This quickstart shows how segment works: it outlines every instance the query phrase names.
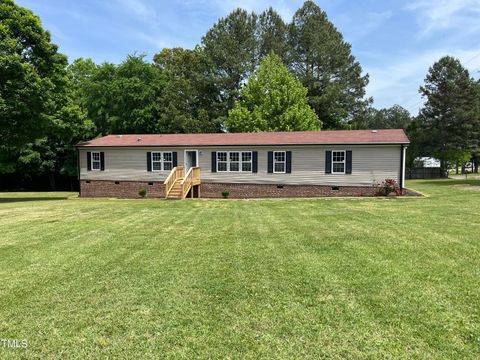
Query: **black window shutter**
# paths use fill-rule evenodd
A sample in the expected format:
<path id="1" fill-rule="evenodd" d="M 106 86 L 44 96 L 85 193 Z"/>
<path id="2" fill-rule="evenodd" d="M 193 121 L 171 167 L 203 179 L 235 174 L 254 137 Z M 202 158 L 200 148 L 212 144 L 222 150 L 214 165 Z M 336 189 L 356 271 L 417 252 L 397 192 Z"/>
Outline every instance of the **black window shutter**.
<path id="1" fill-rule="evenodd" d="M 268 154 L 268 164 L 267 169 L 268 173 L 273 173 L 273 151 L 269 151 Z"/>
<path id="2" fill-rule="evenodd" d="M 286 173 L 291 173 L 292 163 L 292 152 L 290 151 L 286 151 Z"/>
<path id="3" fill-rule="evenodd" d="M 216 171 L 217 173 L 217 164 L 216 159 L 217 161 L 217 153 L 213 151 L 211 153 L 211 172 L 215 173 Z"/>
<path id="4" fill-rule="evenodd" d="M 101 171 L 104 171 L 105 169 L 105 157 L 104 152 L 100 152 L 101 167 Z"/>
<path id="5" fill-rule="evenodd" d="M 258 153 L 257 151 L 253 151 L 252 154 L 252 171 L 253 173 L 257 173 L 258 171 Z"/>
<path id="6" fill-rule="evenodd" d="M 325 173 L 327 174 L 331 174 L 332 160 L 332 151 L 329 151 L 329 150 L 324 153 L 326 154 L 325 161 Z"/>
<path id="7" fill-rule="evenodd" d="M 147 152 L 147 171 L 150 172 L 152 171 L 151 154 L 151 152 Z"/>
<path id="8" fill-rule="evenodd" d="M 352 151 L 348 150 L 346 152 L 346 174 L 351 174 L 352 172 Z"/>
<path id="9" fill-rule="evenodd" d="M 173 165 L 171 166 L 176 167 L 177 167 L 177 152 L 172 152 L 172 159 Z"/>
<path id="10" fill-rule="evenodd" d="M 87 152 L 87 170 L 90 171 L 91 171 L 92 167 L 91 154 L 91 152 Z"/>

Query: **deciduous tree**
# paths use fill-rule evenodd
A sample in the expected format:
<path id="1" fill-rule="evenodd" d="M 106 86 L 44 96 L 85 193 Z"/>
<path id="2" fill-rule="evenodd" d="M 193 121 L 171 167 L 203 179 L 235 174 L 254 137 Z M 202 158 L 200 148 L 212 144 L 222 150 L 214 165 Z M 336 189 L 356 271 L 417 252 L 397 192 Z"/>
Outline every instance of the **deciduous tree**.
<path id="1" fill-rule="evenodd" d="M 320 129 L 321 123 L 317 116 L 307 103 L 306 95 L 307 90 L 289 71 L 282 63 L 281 59 L 277 55 L 271 54 L 263 59 L 259 68 L 253 75 L 241 92 L 241 100 L 237 102 L 234 109 L 230 111 L 226 124 L 228 130 L 234 132 L 282 131 L 315 130 Z"/>
<path id="2" fill-rule="evenodd" d="M 166 78 L 162 70 L 153 64 L 146 61 L 144 55 L 129 55 L 119 66 L 107 62 L 100 65 L 94 65 L 90 59 L 78 59 L 69 67 L 75 82 L 78 95 L 81 99 L 77 101 L 84 106 L 88 114 L 88 118 L 92 120 L 96 127 L 99 136 L 114 133 L 153 133 L 158 131 L 159 120 L 161 112 L 161 98 L 166 82 Z"/>
<path id="3" fill-rule="evenodd" d="M 48 133 L 58 120 L 57 116 L 61 113 L 61 107 L 65 105 L 65 88 L 68 82 L 65 68 L 67 64 L 67 58 L 58 52 L 57 46 L 51 42 L 50 34 L 43 29 L 39 18 L 28 9 L 18 6 L 11 0 L 3 0 L 0 4 L 0 135 L 1 141 L 0 145 L 1 159 L 7 159 L 26 144 Z M 13 171 L 15 166 L 3 163 L 0 167 L 0 172 Z"/>
<path id="4" fill-rule="evenodd" d="M 378 109 L 367 107 L 365 112 L 361 115 L 359 115 L 350 122 L 349 127 L 353 129 L 406 129 L 411 122 L 412 118 L 408 110 L 405 109 L 399 105 L 395 105 L 389 108 Z"/>
<path id="5" fill-rule="evenodd" d="M 214 81 L 214 72 L 202 48 L 198 47 L 192 50 L 180 48 L 164 49 L 154 56 L 154 63 L 165 72 L 167 80 L 162 97 L 162 110 L 159 118 L 158 131 L 166 133 L 177 133 L 216 132 L 220 131 L 221 125 L 218 119 L 220 111 L 219 94 Z"/>

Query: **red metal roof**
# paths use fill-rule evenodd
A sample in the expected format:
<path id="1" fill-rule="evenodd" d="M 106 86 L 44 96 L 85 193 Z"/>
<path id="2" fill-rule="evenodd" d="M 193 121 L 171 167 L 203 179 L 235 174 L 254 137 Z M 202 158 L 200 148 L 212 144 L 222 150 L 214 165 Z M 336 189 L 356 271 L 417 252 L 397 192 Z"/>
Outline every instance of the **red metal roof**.
<path id="1" fill-rule="evenodd" d="M 280 132 L 234 133 L 190 134 L 148 134 L 110 135 L 88 141 L 78 144 L 78 146 L 107 147 L 180 146 L 230 146 L 253 145 L 303 145 L 326 144 L 409 144 L 408 138 L 402 129 L 385 129 L 383 130 L 344 130 L 322 131 Z"/>

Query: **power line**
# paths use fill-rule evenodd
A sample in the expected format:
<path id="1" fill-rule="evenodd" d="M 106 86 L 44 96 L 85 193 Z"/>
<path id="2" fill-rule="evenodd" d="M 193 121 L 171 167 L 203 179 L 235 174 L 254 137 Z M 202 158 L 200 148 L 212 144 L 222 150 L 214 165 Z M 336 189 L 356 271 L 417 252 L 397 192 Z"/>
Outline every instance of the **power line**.
<path id="1" fill-rule="evenodd" d="M 466 62 L 464 63 L 464 67 L 465 66 L 478 57 L 480 57 L 480 52 L 479 52 L 471 58 Z"/>
<path id="2" fill-rule="evenodd" d="M 425 102 L 423 99 L 422 100 L 416 103 L 415 105 L 409 106 L 406 107 L 408 111 L 412 112 Z M 464 67 L 480 56 L 480 52 L 478 52 L 475 54 L 465 62 L 463 64 Z M 416 97 L 412 97 L 411 99 L 404 103 L 407 105 L 409 103 L 410 103 L 416 99 Z M 472 72 L 480 71 L 480 67 L 476 68 L 478 69 L 473 69 Z"/>

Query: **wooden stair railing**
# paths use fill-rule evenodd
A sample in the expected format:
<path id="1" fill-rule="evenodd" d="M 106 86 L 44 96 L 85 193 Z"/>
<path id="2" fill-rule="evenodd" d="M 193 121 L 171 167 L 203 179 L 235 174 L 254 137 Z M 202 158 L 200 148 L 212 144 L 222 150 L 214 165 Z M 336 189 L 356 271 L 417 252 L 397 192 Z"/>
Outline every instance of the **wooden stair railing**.
<path id="1" fill-rule="evenodd" d="M 200 167 L 191 167 L 181 182 L 182 192 L 181 199 L 185 199 L 188 193 L 193 186 L 198 185 L 201 183 L 200 178 Z"/>
<path id="2" fill-rule="evenodd" d="M 178 180 L 183 179 L 184 175 L 184 170 L 183 166 L 178 166 L 173 168 L 168 176 L 164 182 L 165 186 L 165 197 L 169 197 L 168 196 L 173 187 L 177 181 Z"/>

